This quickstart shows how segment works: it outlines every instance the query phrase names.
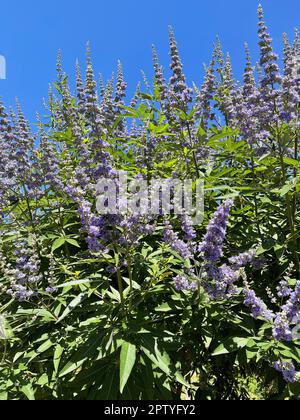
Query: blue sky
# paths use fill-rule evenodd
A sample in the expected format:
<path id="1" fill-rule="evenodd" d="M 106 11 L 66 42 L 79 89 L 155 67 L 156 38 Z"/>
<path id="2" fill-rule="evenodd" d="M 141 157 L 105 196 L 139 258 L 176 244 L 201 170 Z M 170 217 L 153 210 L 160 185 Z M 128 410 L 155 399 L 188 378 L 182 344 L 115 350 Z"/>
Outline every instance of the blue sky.
<path id="1" fill-rule="evenodd" d="M 208 63 L 216 35 L 220 36 L 224 49 L 231 53 L 235 74 L 240 77 L 244 63 L 243 43 L 248 41 L 255 60 L 257 57 L 257 0 L 152 0 L 148 2 L 137 0 L 44 0 L 6 0 L 1 3 L 0 42 L 0 54 L 5 56 L 7 63 L 7 80 L 0 80 L 0 95 L 7 105 L 14 105 L 14 97 L 18 96 L 24 110 L 32 122 L 36 110 L 43 114 L 42 97 L 47 95 L 48 85 L 55 80 L 55 65 L 58 48 L 62 49 L 64 69 L 73 75 L 76 58 L 83 62 L 85 55 L 85 46 L 87 41 L 91 41 L 94 69 L 96 74 L 101 72 L 107 79 L 115 68 L 118 58 L 122 61 L 126 78 L 130 92 L 134 91 L 136 84 L 141 78 L 141 69 L 151 76 L 151 43 L 156 45 L 162 64 L 168 67 L 168 25 L 173 25 L 188 79 L 200 84 L 203 78 L 203 63 Z M 300 27 L 300 0 L 261 0 L 274 42 L 274 47 L 280 51 L 282 32 L 286 32 L 292 37 L 294 27 Z"/>

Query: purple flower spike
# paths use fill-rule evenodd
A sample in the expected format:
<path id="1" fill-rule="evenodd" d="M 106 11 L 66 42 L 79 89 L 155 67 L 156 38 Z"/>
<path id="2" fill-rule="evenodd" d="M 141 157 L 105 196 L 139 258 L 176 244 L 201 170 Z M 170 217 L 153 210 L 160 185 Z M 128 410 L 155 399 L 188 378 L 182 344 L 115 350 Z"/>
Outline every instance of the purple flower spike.
<path id="1" fill-rule="evenodd" d="M 233 205 L 233 200 L 227 200 L 224 204 L 219 207 L 212 220 L 208 225 L 207 232 L 202 243 L 199 246 L 199 252 L 203 253 L 206 261 L 214 263 L 218 261 L 223 255 L 223 246 L 225 239 L 228 220 L 231 209 Z"/>

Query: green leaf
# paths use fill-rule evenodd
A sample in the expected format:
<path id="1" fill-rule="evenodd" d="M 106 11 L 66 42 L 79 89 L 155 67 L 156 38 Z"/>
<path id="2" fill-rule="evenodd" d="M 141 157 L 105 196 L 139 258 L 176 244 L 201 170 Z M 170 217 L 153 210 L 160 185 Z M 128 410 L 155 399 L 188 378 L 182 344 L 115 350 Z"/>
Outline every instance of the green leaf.
<path id="1" fill-rule="evenodd" d="M 125 341 L 122 345 L 120 355 L 120 393 L 122 394 L 134 366 L 136 359 L 136 346 L 130 343 L 126 342 Z"/>
<path id="2" fill-rule="evenodd" d="M 140 93 L 140 97 L 143 99 L 148 100 L 153 100 L 153 98 L 150 94 L 144 93 Z"/>
<path id="3" fill-rule="evenodd" d="M 165 352 L 163 355 L 157 350 L 155 354 L 154 354 L 148 349 L 144 347 L 142 349 L 146 356 L 158 367 L 165 373 L 169 376 L 171 375 L 171 371 L 169 366 L 170 362 L 170 360 L 167 354 Z"/>
<path id="4" fill-rule="evenodd" d="M 80 244 L 74 239 L 67 238 L 66 241 L 68 243 L 78 248 L 80 248 Z"/>
<path id="5" fill-rule="evenodd" d="M 233 338 L 230 337 L 223 343 L 219 346 L 217 348 L 212 354 L 212 356 L 217 356 L 225 354 L 231 353 L 238 350 L 238 349 L 246 347 L 249 340 L 248 338 L 239 337 Z"/>
<path id="6" fill-rule="evenodd" d="M 4 316 L 0 315 L 0 340 L 8 340 L 13 337 L 13 331 L 8 322 Z"/>
<path id="7" fill-rule="evenodd" d="M 39 317 L 43 318 L 43 320 L 47 322 L 51 321 L 56 320 L 55 316 L 48 311 L 44 309 L 20 309 L 17 311 L 17 315 L 21 315 L 23 316 L 25 315 L 29 317 Z"/>
<path id="8" fill-rule="evenodd" d="M 286 184 L 280 189 L 276 189 L 272 190 L 272 192 L 278 194 L 282 197 L 286 195 L 295 188 L 295 185 L 291 184 Z"/>
<path id="9" fill-rule="evenodd" d="M 57 344 L 54 354 L 53 360 L 54 370 L 56 375 L 58 372 L 59 366 L 63 352 L 64 352 L 64 348 L 59 344 Z"/>
<path id="10" fill-rule="evenodd" d="M 4 401 L 8 400 L 8 393 L 6 392 L 0 392 L 0 401 Z"/>
<path id="11" fill-rule="evenodd" d="M 155 307 L 155 311 L 160 312 L 167 312 L 172 311 L 172 308 L 170 307 L 169 303 L 164 303 L 160 305 L 156 308 Z"/>
<path id="12" fill-rule="evenodd" d="M 103 382 L 101 391 L 99 394 L 99 399 L 107 401 L 108 400 L 117 400 L 118 398 L 118 368 L 116 367 L 112 370 L 108 370 L 107 374 Z"/>
<path id="13" fill-rule="evenodd" d="M 71 361 L 66 364 L 60 372 L 59 374 L 59 378 L 61 378 L 74 371 L 75 370 L 79 369 L 84 363 L 87 359 L 87 357 L 86 357 L 82 359 L 82 360 L 74 362 Z"/>
<path id="14" fill-rule="evenodd" d="M 65 376 L 70 373 L 76 370 L 79 370 L 88 358 L 95 358 L 95 352 L 103 338 L 101 331 L 97 331 L 89 337 L 89 339 L 85 343 L 75 350 L 66 364 L 61 370 L 59 374 L 60 378 Z"/>
<path id="15" fill-rule="evenodd" d="M 49 339 L 43 343 L 36 351 L 37 352 L 33 352 L 31 357 L 29 361 L 30 362 L 32 361 L 39 355 L 46 352 L 47 351 L 56 344 Z"/>
<path id="16" fill-rule="evenodd" d="M 65 236 L 60 238 L 56 239 L 53 244 L 52 247 L 52 253 L 56 250 L 60 248 L 65 244 L 66 240 Z"/>
<path id="17" fill-rule="evenodd" d="M 44 374 L 38 379 L 37 384 L 42 387 L 48 384 L 49 383 L 49 379 L 47 374 L 46 373 Z"/>
<path id="18" fill-rule="evenodd" d="M 85 292 L 79 295 L 74 299 L 72 301 L 67 307 L 61 316 L 57 321 L 57 323 L 61 322 L 63 320 L 78 306 L 87 298 L 88 294 L 89 293 Z"/>
<path id="19" fill-rule="evenodd" d="M 295 159 L 285 157 L 284 160 L 284 162 L 288 165 L 299 167 L 300 165 L 300 161 L 299 161 Z"/>
<path id="20" fill-rule="evenodd" d="M 29 385 L 24 386 L 21 388 L 21 392 L 26 396 L 28 400 L 34 401 L 35 399 L 35 397 L 33 389 L 31 384 L 27 384 Z"/>
<path id="21" fill-rule="evenodd" d="M 60 285 L 56 286 L 56 288 L 63 288 L 72 286 L 76 286 L 84 284 L 88 284 L 94 282 L 98 282 L 101 280 L 99 279 L 82 279 L 84 280 L 69 281 L 71 282 L 64 283 Z"/>

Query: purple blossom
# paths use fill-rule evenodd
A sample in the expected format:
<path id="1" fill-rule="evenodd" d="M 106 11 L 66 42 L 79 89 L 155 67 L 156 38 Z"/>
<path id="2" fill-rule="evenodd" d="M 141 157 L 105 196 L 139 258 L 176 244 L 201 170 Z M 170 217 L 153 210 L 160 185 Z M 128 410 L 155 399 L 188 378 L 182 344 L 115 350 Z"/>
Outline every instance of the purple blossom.
<path id="1" fill-rule="evenodd" d="M 163 238 L 166 243 L 183 258 L 187 259 L 192 257 L 192 253 L 189 245 L 179 238 L 178 234 L 174 231 L 169 221 L 166 221 L 164 231 Z"/>
<path id="2" fill-rule="evenodd" d="M 48 286 L 45 290 L 45 292 L 49 294 L 52 294 L 56 293 L 58 289 L 56 287 L 52 286 Z"/>
<path id="3" fill-rule="evenodd" d="M 215 92 L 215 88 L 216 80 L 214 72 L 214 60 L 211 60 L 210 65 L 207 67 L 204 81 L 200 91 L 197 92 L 196 103 L 196 116 L 202 119 L 205 126 L 207 126 L 208 122 L 215 118 L 215 113 L 213 109 L 213 101 Z"/>
<path id="4" fill-rule="evenodd" d="M 273 330 L 273 337 L 278 341 L 285 341 L 289 342 L 292 341 L 293 337 L 289 321 L 285 313 L 284 312 L 276 315 L 276 317 L 274 321 Z"/>
<path id="5" fill-rule="evenodd" d="M 292 289 L 290 288 L 287 280 L 282 280 L 277 288 L 277 293 L 279 298 L 285 298 L 290 297 L 290 296 L 292 293 Z"/>
<path id="6" fill-rule="evenodd" d="M 115 274 L 117 272 L 117 268 L 114 266 L 108 266 L 106 270 L 107 272 L 107 273 L 111 274 Z"/>
<path id="7" fill-rule="evenodd" d="M 185 234 L 185 240 L 188 241 L 193 241 L 196 239 L 197 235 L 195 230 L 193 224 L 191 217 L 185 212 L 182 216 L 182 229 Z"/>
<path id="8" fill-rule="evenodd" d="M 265 73 L 264 77 L 261 82 L 262 86 L 265 87 L 278 83 L 280 84 L 282 80 L 279 74 L 279 68 L 277 62 L 277 55 L 273 52 L 272 45 L 272 39 L 269 34 L 266 26 L 264 20 L 263 22 L 264 17 L 263 10 L 260 5 L 258 9 L 259 21 L 259 36 L 260 40 L 259 44 L 261 53 L 260 59 L 260 63 Z"/>
<path id="9" fill-rule="evenodd" d="M 223 255 L 223 247 L 225 239 L 228 219 L 229 217 L 230 211 L 233 205 L 233 200 L 227 200 L 224 204 L 220 206 L 208 226 L 206 234 L 203 241 L 199 246 L 199 252 L 204 254 L 204 260 L 214 263 L 218 261 Z"/>
<path id="10" fill-rule="evenodd" d="M 300 382 L 300 375 L 296 370 L 295 366 L 290 362 L 286 362 L 278 361 L 274 363 L 274 367 L 278 372 L 282 373 L 283 377 L 284 378 L 286 382 L 291 383 Z"/>
<path id="11" fill-rule="evenodd" d="M 237 289 L 234 284 L 238 281 L 240 276 L 239 271 L 236 271 L 224 263 L 220 268 L 213 264 L 209 263 L 204 265 L 204 267 L 206 278 L 203 284 L 204 289 L 212 300 L 223 300 L 229 298 L 237 293 Z"/>
<path id="12" fill-rule="evenodd" d="M 294 318 L 299 318 L 300 320 L 300 281 L 297 281 L 297 282 L 294 289 L 289 296 L 289 298 L 287 302 L 281 308 L 283 312 L 285 312 L 290 322 L 292 322 Z"/>
<path id="13" fill-rule="evenodd" d="M 257 254 L 257 250 L 256 252 L 255 248 L 244 253 L 239 254 L 238 256 L 232 257 L 229 260 L 230 264 L 236 269 L 237 269 L 253 264 L 254 260 L 255 261 Z"/>
<path id="14" fill-rule="evenodd" d="M 178 275 L 174 280 L 176 290 L 181 291 L 185 291 L 183 290 L 190 291 L 195 291 L 197 288 L 197 286 L 195 282 L 193 282 L 189 281 L 186 277 L 182 275 Z"/>
<path id="15" fill-rule="evenodd" d="M 173 74 L 170 79 L 169 88 L 169 95 L 171 104 L 176 108 L 180 108 L 186 110 L 188 109 L 188 105 L 192 99 L 192 90 L 187 86 L 186 82 L 186 78 L 183 72 L 183 66 L 180 58 L 178 49 L 173 30 L 170 26 L 169 30 L 170 48 L 171 60 L 171 64 L 170 66 Z"/>
<path id="16" fill-rule="evenodd" d="M 269 310 L 267 306 L 263 301 L 263 300 L 257 297 L 256 293 L 248 288 L 244 288 L 244 293 L 245 299 L 244 304 L 251 309 L 252 314 L 255 319 L 259 318 L 259 317 L 263 318 L 268 321 L 270 321 L 274 319 L 274 313 L 270 310 Z"/>

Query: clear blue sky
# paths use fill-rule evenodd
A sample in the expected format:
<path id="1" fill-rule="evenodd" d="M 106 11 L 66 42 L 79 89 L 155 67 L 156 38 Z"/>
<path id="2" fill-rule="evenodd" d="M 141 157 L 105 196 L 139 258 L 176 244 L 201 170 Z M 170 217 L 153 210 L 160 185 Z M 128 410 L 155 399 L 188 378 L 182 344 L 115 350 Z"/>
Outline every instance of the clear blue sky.
<path id="1" fill-rule="evenodd" d="M 151 75 L 151 43 L 156 44 L 163 65 L 168 66 L 168 25 L 173 25 L 188 78 L 200 84 L 203 77 L 203 63 L 208 63 L 216 34 L 220 36 L 225 50 L 231 53 L 235 74 L 240 77 L 243 66 L 243 43 L 248 40 L 255 59 L 257 58 L 257 20 L 256 11 L 259 0 L 152 0 L 148 2 L 140 0 L 11 0 L 1 1 L 0 44 L 0 54 L 5 56 L 7 61 L 7 80 L 0 80 L 0 94 L 7 105 L 13 105 L 14 97 L 18 96 L 25 112 L 32 121 L 35 110 L 42 111 L 42 97 L 47 95 L 48 84 L 55 79 L 55 68 L 57 49 L 62 49 L 64 67 L 68 73 L 73 73 L 74 64 L 77 58 L 84 62 L 86 40 L 91 41 L 95 74 L 102 72 L 107 79 L 116 67 L 117 58 L 122 61 L 130 92 L 134 90 L 136 84 L 141 78 L 140 69 Z M 300 26 L 300 0 L 262 0 L 267 21 L 277 50 L 281 48 L 281 36 L 285 30 L 291 37 L 294 27 Z"/>

